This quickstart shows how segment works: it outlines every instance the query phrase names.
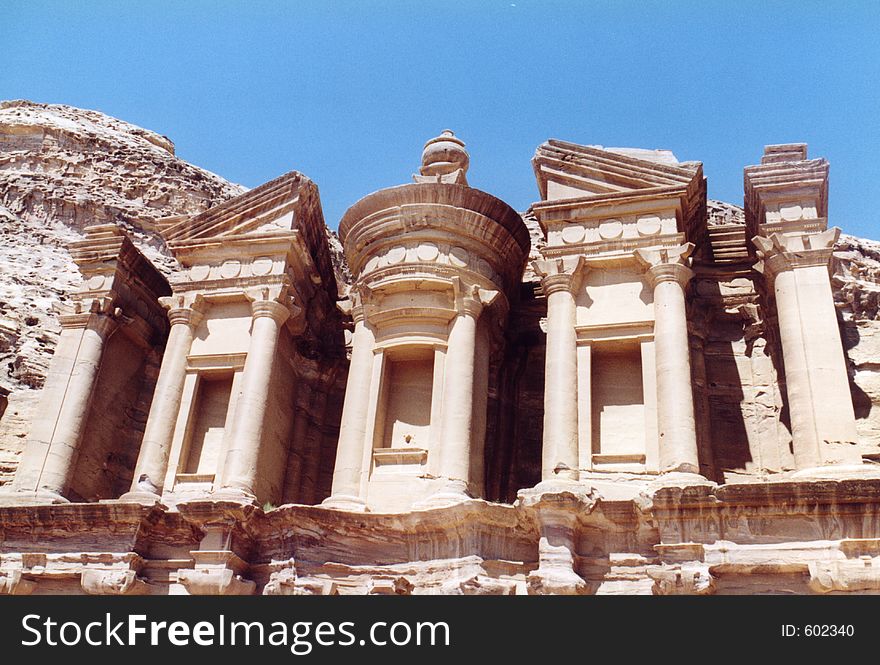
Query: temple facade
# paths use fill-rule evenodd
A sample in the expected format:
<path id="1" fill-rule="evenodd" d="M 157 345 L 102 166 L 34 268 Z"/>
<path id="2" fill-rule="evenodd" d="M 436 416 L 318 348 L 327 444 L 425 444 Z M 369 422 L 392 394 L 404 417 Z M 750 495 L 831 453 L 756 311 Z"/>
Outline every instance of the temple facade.
<path id="1" fill-rule="evenodd" d="M 38 412 L 11 485 L 0 487 L 0 593 L 179 594 L 586 594 L 829 593 L 880 591 L 880 472 L 858 437 L 849 366 L 828 272 L 839 229 L 828 226 L 828 164 L 801 144 L 767 145 L 758 165 L 744 168 L 744 208 L 713 214 L 700 162 L 680 162 L 670 151 L 588 146 L 549 139 L 532 159 L 539 197 L 525 214 L 468 183 L 469 156 L 462 141 L 448 130 L 426 143 L 414 180 L 369 194 L 350 207 L 338 226 L 347 272 L 336 270 L 316 184 L 295 170 L 195 216 L 162 219 L 158 229 L 178 267 L 168 280 L 115 224 L 93 225 L 70 249 L 84 280 L 66 313 Z"/>

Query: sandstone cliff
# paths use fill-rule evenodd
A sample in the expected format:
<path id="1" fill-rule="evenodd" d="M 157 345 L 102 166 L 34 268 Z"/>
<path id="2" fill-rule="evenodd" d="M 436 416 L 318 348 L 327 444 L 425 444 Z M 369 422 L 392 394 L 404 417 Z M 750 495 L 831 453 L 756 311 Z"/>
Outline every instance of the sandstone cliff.
<path id="1" fill-rule="evenodd" d="M 841 313 L 843 338 L 850 365 L 850 373 L 858 428 L 864 444 L 870 445 L 872 458 L 880 459 L 880 242 L 842 235 L 835 251 L 834 272 L 832 283 L 835 290 L 835 301 Z"/>
<path id="2" fill-rule="evenodd" d="M 56 313 L 81 281 L 65 245 L 81 236 L 86 225 L 113 222 L 127 229 L 140 249 L 163 271 L 170 271 L 175 264 L 155 230 L 155 220 L 169 216 L 196 213 L 243 192 L 243 188 L 175 157 L 173 142 L 155 133 L 93 111 L 25 101 L 0 102 L 0 386 L 11 390 L 9 405 L 0 424 L 0 484 L 10 478 L 28 430 L 31 417 L 60 330 Z"/>

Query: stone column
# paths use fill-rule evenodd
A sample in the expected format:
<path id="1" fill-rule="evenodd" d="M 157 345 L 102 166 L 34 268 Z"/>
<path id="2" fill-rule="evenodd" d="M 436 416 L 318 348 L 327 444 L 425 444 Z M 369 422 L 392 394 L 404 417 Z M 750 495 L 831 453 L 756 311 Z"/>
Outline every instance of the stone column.
<path id="1" fill-rule="evenodd" d="M 447 489 L 465 496 L 468 492 L 470 481 L 470 453 L 472 437 L 476 331 L 481 306 L 478 301 L 468 300 L 453 322 L 448 339 L 442 409 L 440 462 L 441 476 L 448 481 Z"/>
<path id="2" fill-rule="evenodd" d="M 57 353 L 38 410 L 39 415 L 13 485 L 13 491 L 35 493 L 37 498 L 52 502 L 66 502 L 65 495 L 71 483 L 79 453 L 82 435 L 89 415 L 91 399 L 98 376 L 107 341 L 117 325 L 115 320 L 107 314 L 93 312 L 88 314 L 75 314 L 60 317 L 63 330 Z"/>
<path id="3" fill-rule="evenodd" d="M 322 505 L 338 509 L 364 511 L 366 506 L 362 490 L 362 482 L 369 469 L 364 469 L 365 443 L 373 367 L 375 336 L 373 329 L 366 321 L 362 307 L 355 307 L 352 311 L 355 323 L 350 364 L 347 381 L 332 484 L 331 496 L 324 500 Z"/>
<path id="4" fill-rule="evenodd" d="M 573 289 L 581 262 L 567 266 L 562 262 L 542 261 L 535 264 L 543 276 L 542 285 L 547 298 L 547 330 L 545 364 L 544 420 L 542 458 L 542 480 L 560 479 L 577 480 L 579 463 L 578 434 L 578 379 L 576 317 L 576 303 Z"/>
<path id="5" fill-rule="evenodd" d="M 235 408 L 229 446 L 226 454 L 220 493 L 236 495 L 249 499 L 256 499 L 256 487 L 259 470 L 259 457 L 266 409 L 280 328 L 290 315 L 288 307 L 274 300 L 253 300 L 252 305 L 253 318 L 250 342 L 242 376 L 241 392 Z"/>
<path id="6" fill-rule="evenodd" d="M 693 273 L 685 263 L 694 246 L 690 242 L 677 248 L 658 250 L 637 250 L 637 257 L 648 266 L 647 278 L 653 290 L 655 321 L 654 331 L 656 363 L 660 469 L 661 473 L 678 472 L 696 474 L 700 471 L 695 422 L 685 297 L 685 288 Z"/>
<path id="7" fill-rule="evenodd" d="M 833 228 L 821 233 L 792 236 L 774 234 L 768 238 L 757 237 L 753 240 L 763 261 L 758 266 L 772 286 L 775 297 L 791 423 L 795 464 L 798 470 L 826 465 L 860 465 L 861 459 L 845 359 L 839 331 L 827 267 L 840 229 Z"/>
<path id="8" fill-rule="evenodd" d="M 190 352 L 196 328 L 201 320 L 202 313 L 191 307 L 176 307 L 169 310 L 168 315 L 171 326 L 145 429 L 143 440 L 135 469 L 131 490 L 120 498 L 124 500 L 139 501 L 154 501 L 161 495 L 166 474 L 170 450 L 180 407 L 186 373 L 187 357 Z"/>
<path id="9" fill-rule="evenodd" d="M 442 393 L 439 476 L 444 480 L 439 490 L 417 505 L 427 507 L 453 503 L 471 498 L 476 484 L 471 476 L 471 469 L 483 466 L 472 464 L 471 455 L 473 450 L 476 365 L 477 327 L 479 317 L 484 307 L 494 302 L 500 293 L 471 286 L 457 296 L 458 313 L 451 325 L 447 342 Z M 485 386 L 478 386 L 478 390 L 484 390 Z"/>

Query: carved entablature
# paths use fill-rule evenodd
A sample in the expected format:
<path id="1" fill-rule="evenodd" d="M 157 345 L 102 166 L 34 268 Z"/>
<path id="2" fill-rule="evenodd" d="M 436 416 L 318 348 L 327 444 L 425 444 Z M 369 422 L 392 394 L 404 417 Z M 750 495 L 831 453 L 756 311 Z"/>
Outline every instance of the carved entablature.
<path id="1" fill-rule="evenodd" d="M 705 237 L 706 188 L 701 163 L 680 163 L 667 151 L 651 151 L 583 146 L 551 139 L 539 147 L 532 161 L 543 200 L 533 205 L 536 217 L 547 238 L 547 245 L 541 252 L 548 257 L 575 253 L 600 260 L 631 256 L 634 250 L 643 247 L 679 245 L 687 239 L 700 247 Z"/>
<path id="2" fill-rule="evenodd" d="M 362 199 L 347 211 L 340 224 L 340 235 L 355 279 L 375 288 L 386 279 L 407 275 L 414 279 L 430 276 L 449 279 L 456 276 L 488 287 L 493 284 L 507 294 L 519 283 L 530 246 L 529 234 L 519 215 L 505 203 L 482 191 L 456 184 L 420 183 L 381 190 Z"/>
<path id="3" fill-rule="evenodd" d="M 178 221 L 161 231 L 170 249 L 184 269 L 171 281 L 174 293 L 190 299 L 197 293 L 209 302 L 275 300 L 289 308 L 288 326 L 295 335 L 307 330 L 306 320 L 317 327 L 321 325 L 337 296 L 337 287 L 330 258 L 316 185 L 299 172 L 291 172 L 196 216 Z M 312 333 L 320 337 L 320 330 Z"/>
<path id="4" fill-rule="evenodd" d="M 745 197 L 745 216 L 749 237 L 780 232 L 786 233 L 799 231 L 816 232 L 824 230 L 827 225 L 828 189 L 828 163 L 824 158 L 807 160 L 807 144 L 766 145 L 760 165 L 746 167 L 744 173 Z"/>
<path id="5" fill-rule="evenodd" d="M 146 346 L 160 344 L 167 333 L 168 323 L 158 299 L 167 296 L 171 291 L 167 280 L 133 244 L 125 232 L 114 224 L 87 226 L 85 239 L 70 244 L 71 255 L 83 277 L 83 284 L 73 296 L 72 310 L 61 314 L 61 326 L 74 328 L 98 324 L 98 319 L 123 325 L 132 339 Z"/>
<path id="6" fill-rule="evenodd" d="M 364 283 L 375 286 L 387 281 L 407 274 L 410 279 L 416 279 L 420 276 L 435 276 L 440 278 L 457 276 L 462 273 L 469 273 L 473 279 L 487 283 L 501 285 L 505 283 L 505 277 L 477 250 L 473 248 L 469 249 L 453 243 L 440 243 L 428 240 L 412 240 L 398 244 L 389 245 L 372 255 L 360 272 L 360 276 Z"/>

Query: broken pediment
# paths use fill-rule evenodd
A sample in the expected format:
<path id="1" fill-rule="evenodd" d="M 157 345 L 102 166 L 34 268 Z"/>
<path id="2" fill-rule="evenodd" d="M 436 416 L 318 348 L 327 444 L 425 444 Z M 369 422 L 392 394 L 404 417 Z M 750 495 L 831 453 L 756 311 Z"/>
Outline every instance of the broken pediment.
<path id="1" fill-rule="evenodd" d="M 335 294 L 335 279 L 327 241 L 325 225 L 317 186 L 308 177 L 296 171 L 292 171 L 212 208 L 193 216 L 169 220 L 159 226 L 162 235 L 178 260 L 189 266 L 197 256 L 196 262 L 240 259 L 242 251 L 256 256 L 269 255 L 278 248 L 270 243 L 287 242 L 296 235 L 297 242 L 315 265 L 317 273 L 312 281 L 326 284 L 328 291 Z"/>
<path id="2" fill-rule="evenodd" d="M 294 230 L 304 223 L 304 211 L 317 196 L 317 188 L 307 177 L 296 171 L 292 171 L 195 216 L 183 218 L 162 229 L 162 235 L 170 242 L 214 239 L 220 237 Z"/>
<path id="3" fill-rule="evenodd" d="M 554 139 L 550 139 L 538 148 L 532 161 L 542 199 L 546 201 L 553 200 L 582 198 L 594 195 L 610 195 L 636 192 L 643 194 L 654 190 L 689 189 L 702 180 L 702 165 L 698 162 L 678 162 L 673 153 L 667 150 L 654 150 L 630 148 L 606 148 L 599 146 L 584 146 Z"/>

